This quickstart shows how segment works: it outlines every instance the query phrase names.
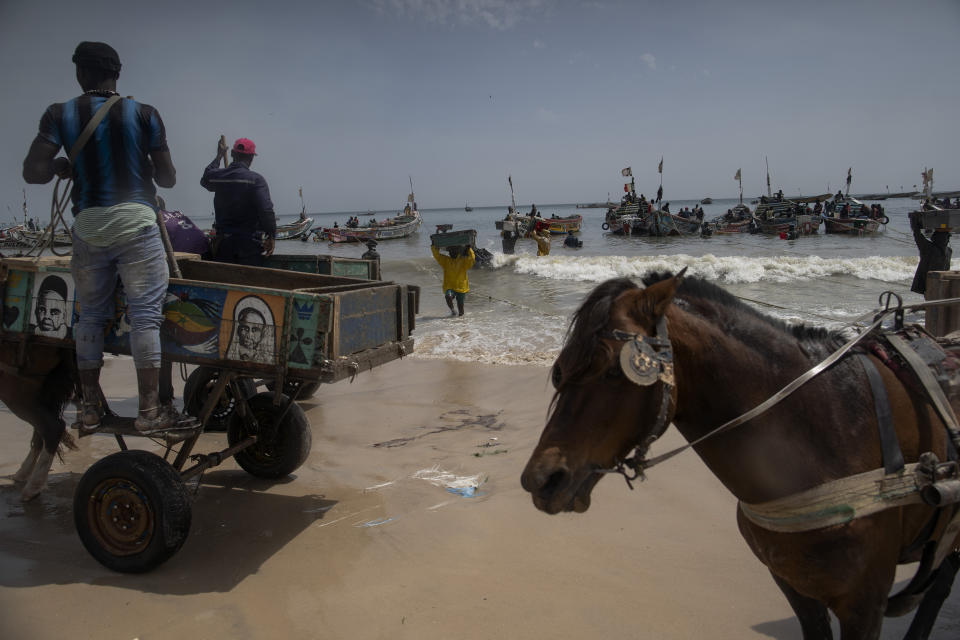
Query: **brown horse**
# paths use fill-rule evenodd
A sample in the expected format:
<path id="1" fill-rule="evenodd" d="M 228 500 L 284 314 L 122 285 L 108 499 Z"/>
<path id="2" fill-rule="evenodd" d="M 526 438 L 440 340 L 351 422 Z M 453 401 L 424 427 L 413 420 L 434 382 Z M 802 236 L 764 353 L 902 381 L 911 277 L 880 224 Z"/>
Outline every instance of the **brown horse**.
<path id="1" fill-rule="evenodd" d="M 29 452 L 20 468 L 12 477 L 16 483 L 24 483 L 20 499 L 27 501 L 37 497 L 46 486 L 47 477 L 55 456 L 60 452 L 61 444 L 76 450 L 73 438 L 66 432 L 63 411 L 68 401 L 78 395 L 78 380 L 74 363 L 75 354 L 74 350 L 40 344 L 32 344 L 20 354 L 19 342 L 5 342 L 0 345 L 0 399 L 12 413 L 32 426 L 34 431 Z"/>
<path id="2" fill-rule="evenodd" d="M 549 513 L 588 510 L 592 487 L 612 468 L 623 472 L 625 459 L 635 446 L 640 454 L 672 422 L 689 442 L 756 407 L 823 360 L 845 342 L 841 335 L 822 329 L 790 325 L 762 315 L 712 283 L 681 275 L 649 274 L 642 289 L 627 279 L 610 280 L 596 288 L 578 309 L 552 373 L 556 391 L 547 425 L 522 475 L 522 486 L 532 494 L 535 507 Z M 956 533 L 944 534 L 955 507 L 937 508 L 920 503 L 883 510 L 845 523 L 799 532 L 777 532 L 757 525 L 738 508 L 738 527 L 751 549 L 766 566 L 794 609 L 806 640 L 832 638 L 828 609 L 837 616 L 843 639 L 879 637 L 883 615 L 903 615 L 923 599 L 907 638 L 926 638 L 960 564 Z M 741 504 L 757 505 L 884 466 L 873 394 L 861 359 L 845 356 L 761 415 L 694 446 L 694 450 Z M 927 451 L 946 461 L 951 444 L 944 425 L 920 394 L 906 387 L 892 371 L 870 355 L 886 389 L 903 458 L 910 463 Z M 917 595 L 907 598 L 889 597 L 898 563 L 919 561 L 924 541 L 934 544 L 942 537 L 946 558 Z"/>

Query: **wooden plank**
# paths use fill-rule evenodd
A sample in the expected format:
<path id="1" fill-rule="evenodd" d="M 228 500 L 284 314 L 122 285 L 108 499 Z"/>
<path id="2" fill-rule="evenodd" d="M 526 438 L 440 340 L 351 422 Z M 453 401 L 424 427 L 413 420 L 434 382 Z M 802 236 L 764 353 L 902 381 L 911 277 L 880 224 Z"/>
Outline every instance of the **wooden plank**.
<path id="1" fill-rule="evenodd" d="M 928 272 L 925 300 L 939 300 L 960 297 L 960 271 L 942 271 L 940 272 Z M 960 329 L 960 310 L 955 306 L 942 306 L 926 310 L 925 327 L 931 335 L 939 337 Z"/>

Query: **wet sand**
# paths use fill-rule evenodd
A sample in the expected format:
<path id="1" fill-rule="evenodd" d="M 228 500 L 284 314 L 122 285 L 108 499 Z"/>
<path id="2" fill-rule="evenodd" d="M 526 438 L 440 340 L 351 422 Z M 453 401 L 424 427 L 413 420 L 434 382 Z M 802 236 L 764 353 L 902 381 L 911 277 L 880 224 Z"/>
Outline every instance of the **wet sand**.
<path id="1" fill-rule="evenodd" d="M 53 468 L 47 493 L 24 506 L 9 478 L 0 480 L 0 637 L 9 640 L 57 638 L 311 638 L 470 639 L 493 638 L 751 638 L 800 639 L 799 626 L 766 570 L 750 553 L 735 527 L 735 502 L 693 453 L 685 453 L 653 471 L 649 480 L 633 491 L 613 476 L 598 484 L 588 513 L 549 516 L 535 510 L 519 483 L 520 472 L 541 431 L 550 393 L 546 368 L 493 366 L 406 358 L 322 389 L 304 407 L 313 426 L 313 450 L 306 464 L 284 483 L 251 478 L 230 460 L 205 474 L 194 501 L 191 534 L 177 556 L 146 575 L 120 575 L 103 568 L 84 550 L 74 530 L 71 505 L 74 487 L 90 463 L 117 450 L 113 437 L 91 436 Z M 6 441 L 0 456 L 0 475 L 11 475 L 29 446 L 29 428 L 2 408 L 0 422 Z M 115 408 L 132 415 L 135 390 L 130 360 L 109 361 L 102 383 Z M 960 638 L 960 585 L 941 614 L 934 638 Z M 472 498 L 429 482 L 441 472 L 481 480 Z M 224 434 L 205 434 L 196 451 L 209 452 L 226 447 Z M 887 620 L 883 638 L 901 638 L 909 619 Z M 682 443 L 675 430 L 669 430 L 657 451 Z M 157 449 L 141 438 L 130 446 Z"/>

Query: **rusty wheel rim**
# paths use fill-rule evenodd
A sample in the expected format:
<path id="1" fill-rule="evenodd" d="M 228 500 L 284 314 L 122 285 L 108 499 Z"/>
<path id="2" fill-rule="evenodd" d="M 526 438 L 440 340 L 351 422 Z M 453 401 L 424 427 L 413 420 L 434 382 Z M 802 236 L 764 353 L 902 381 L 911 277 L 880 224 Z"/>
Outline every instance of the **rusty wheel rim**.
<path id="1" fill-rule="evenodd" d="M 131 481 L 121 478 L 110 478 L 99 483 L 91 494 L 87 507 L 88 517 L 92 533 L 103 548 L 115 556 L 127 556 L 142 552 L 149 544 L 154 534 L 155 518 L 148 498 L 141 488 Z"/>

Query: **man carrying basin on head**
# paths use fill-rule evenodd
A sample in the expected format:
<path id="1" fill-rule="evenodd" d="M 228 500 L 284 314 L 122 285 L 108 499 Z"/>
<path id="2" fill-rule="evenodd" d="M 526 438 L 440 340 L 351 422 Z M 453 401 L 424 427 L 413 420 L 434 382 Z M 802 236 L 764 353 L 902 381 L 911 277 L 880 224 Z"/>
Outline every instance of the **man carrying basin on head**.
<path id="1" fill-rule="evenodd" d="M 952 249 L 949 245 L 950 237 L 950 229 L 934 231 L 929 239 L 924 236 L 923 231 L 922 213 L 914 211 L 909 214 L 910 223 L 914 239 L 920 254 L 920 258 L 911 287 L 911 291 L 925 295 L 927 283 L 927 275 L 929 271 L 949 271 L 952 255 Z"/>
<path id="2" fill-rule="evenodd" d="M 224 169 L 219 167 L 220 162 L 226 158 L 227 148 L 222 139 L 219 143 L 216 157 L 204 170 L 201 185 L 209 191 L 214 192 L 215 227 L 216 235 L 210 248 L 215 261 L 242 265 L 263 266 L 265 257 L 273 254 L 276 231 L 275 215 L 266 180 L 258 173 L 252 171 L 250 167 L 256 154 L 256 145 L 246 137 L 235 141 L 231 151 L 232 163 Z"/>
<path id="3" fill-rule="evenodd" d="M 127 313 L 131 326 L 130 346 L 136 368 L 140 409 L 134 425 L 138 430 L 148 432 L 172 426 L 179 418 L 170 405 L 160 406 L 159 383 L 161 361 L 160 326 L 163 320 L 162 305 L 168 285 L 168 265 L 157 222 L 155 184 L 168 189 L 175 185 L 176 177 L 159 112 L 151 106 L 118 96 L 116 86 L 121 66 L 116 50 L 103 42 L 80 42 L 72 58 L 83 95 L 48 107 L 23 165 L 23 178 L 30 184 L 46 184 L 55 176 L 74 179 L 71 195 L 75 220 L 72 230 L 73 252 L 71 266 L 80 316 L 74 330 L 79 374 L 84 398 L 80 421 L 86 429 L 98 428 L 104 413 L 99 385 L 105 329 L 115 316 L 114 299 L 118 276 L 123 285 L 128 305 Z M 56 157 L 61 147 L 69 152 L 69 157 Z"/>
<path id="4" fill-rule="evenodd" d="M 434 257 L 443 269 L 443 287 L 445 301 L 453 316 L 464 316 L 464 309 L 465 297 L 469 290 L 467 271 L 475 264 L 475 254 L 470 246 L 460 247 L 453 246 L 448 249 L 449 256 L 442 255 L 436 246 L 432 246 L 431 250 Z M 458 308 L 454 311 L 454 298 Z"/>

